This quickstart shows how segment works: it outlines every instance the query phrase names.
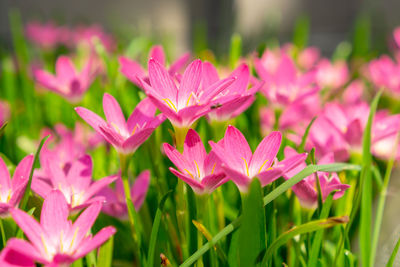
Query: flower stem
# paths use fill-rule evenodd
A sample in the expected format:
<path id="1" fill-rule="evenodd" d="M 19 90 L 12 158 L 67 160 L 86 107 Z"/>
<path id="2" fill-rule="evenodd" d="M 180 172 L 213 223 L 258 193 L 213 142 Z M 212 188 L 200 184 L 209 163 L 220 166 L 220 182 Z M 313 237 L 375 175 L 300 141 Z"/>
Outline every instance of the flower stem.
<path id="1" fill-rule="evenodd" d="M 2 240 L 3 248 L 6 246 L 6 240 L 7 242 L 5 232 L 4 230 L 3 219 L 0 219 L 0 228 Z"/>
<path id="2" fill-rule="evenodd" d="M 129 221 L 131 229 L 133 241 L 133 248 L 136 260 L 137 259 L 140 263 L 139 240 L 138 235 L 137 235 L 135 227 L 135 221 L 136 223 L 135 217 L 137 217 L 137 215 L 131 199 L 130 185 L 127 173 L 128 169 L 128 157 L 129 156 L 120 154 L 120 158 L 121 176 L 123 182 L 123 186 L 125 197 L 127 207 L 128 211 Z"/>

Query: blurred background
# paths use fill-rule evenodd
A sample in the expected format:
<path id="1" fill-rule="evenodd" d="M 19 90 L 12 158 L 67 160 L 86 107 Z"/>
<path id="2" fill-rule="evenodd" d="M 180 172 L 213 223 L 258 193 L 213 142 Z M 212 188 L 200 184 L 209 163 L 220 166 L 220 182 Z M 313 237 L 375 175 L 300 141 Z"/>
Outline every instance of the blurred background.
<path id="1" fill-rule="evenodd" d="M 32 1 L 22 0 L 0 0 L 0 42 L 11 48 L 8 13 L 10 9 L 18 9 L 24 22 L 35 20 L 46 22 L 52 20 L 60 24 L 74 25 L 98 23 L 119 38 L 128 41 L 139 34 L 145 34 L 153 38 L 173 40 L 172 52 L 177 54 L 187 50 L 200 50 L 207 47 L 214 51 L 217 55 L 224 53 L 229 44 L 232 33 L 236 32 L 241 34 L 244 41 L 243 45 L 246 52 L 253 50 L 261 43 L 276 37 L 281 43 L 291 40 L 296 29 L 296 25 L 309 24 L 308 44 L 320 47 L 324 55 L 330 55 L 341 41 L 353 39 L 355 29 L 368 29 L 367 34 L 374 48 L 380 50 L 385 49 L 387 42 L 387 37 L 395 26 L 400 24 L 400 17 L 397 12 L 400 8 L 400 0 L 383 0 L 379 1 L 365 0 L 321 0 L 317 1 L 307 0 L 283 0 L 279 1 L 269 0 L 205 0 L 201 1 L 191 0 L 149 0 L 145 1 L 131 0 L 119 0 L 115 1 L 103 0 L 77 0 L 65 1 L 43 0 Z"/>

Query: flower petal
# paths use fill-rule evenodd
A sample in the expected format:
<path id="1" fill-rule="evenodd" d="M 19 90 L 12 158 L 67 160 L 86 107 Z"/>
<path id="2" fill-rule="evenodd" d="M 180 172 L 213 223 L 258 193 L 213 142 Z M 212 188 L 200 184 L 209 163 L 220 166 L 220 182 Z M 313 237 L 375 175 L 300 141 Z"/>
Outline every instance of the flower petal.
<path id="1" fill-rule="evenodd" d="M 129 135 L 127 127 L 125 118 L 123 114 L 120 106 L 114 97 L 107 93 L 105 93 L 103 97 L 103 107 L 104 111 L 108 124 L 109 124 L 117 130 L 121 135 Z"/>
<path id="2" fill-rule="evenodd" d="M 154 59 L 149 59 L 149 75 L 151 87 L 161 96 L 175 103 L 178 90 L 172 78 L 165 68 L 158 62 Z"/>
<path id="3" fill-rule="evenodd" d="M 65 232 L 68 228 L 68 219 L 69 211 L 68 204 L 64 196 L 61 192 L 57 190 L 52 190 L 45 199 L 42 207 L 41 214 L 40 223 L 42 227 L 46 232 L 48 236 L 52 237 L 60 235 L 61 231 Z"/>
<path id="4" fill-rule="evenodd" d="M 272 164 L 279 150 L 282 138 L 281 132 L 273 132 L 270 134 L 261 141 L 254 153 L 249 164 L 250 173 L 254 175 L 263 171 L 269 168 Z"/>

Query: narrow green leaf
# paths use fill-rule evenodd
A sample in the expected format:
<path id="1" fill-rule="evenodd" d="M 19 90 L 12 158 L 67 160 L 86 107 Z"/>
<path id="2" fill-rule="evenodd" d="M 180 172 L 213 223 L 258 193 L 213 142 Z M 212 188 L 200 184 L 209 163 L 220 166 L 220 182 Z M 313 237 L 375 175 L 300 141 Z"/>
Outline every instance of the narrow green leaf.
<path id="1" fill-rule="evenodd" d="M 360 187 L 362 191 L 361 198 L 360 228 L 360 238 L 361 260 L 363 266 L 371 266 L 374 264 L 370 262 L 371 246 L 372 206 L 372 186 L 371 167 L 372 163 L 371 146 L 371 131 L 373 120 L 381 94 L 381 90 L 375 97 L 372 103 L 370 108 L 370 112 L 366 126 L 364 130 L 362 142 L 362 168 L 360 176 Z"/>
<path id="2" fill-rule="evenodd" d="M 114 237 L 112 235 L 111 238 L 101 246 L 99 250 L 97 262 L 98 262 L 98 267 L 110 267 L 112 266 L 113 250 L 113 241 Z"/>
<path id="3" fill-rule="evenodd" d="M 157 239 L 159 229 L 161 221 L 163 208 L 166 200 L 171 195 L 173 191 L 171 190 L 170 190 L 163 196 L 159 203 L 154 220 L 151 233 L 149 245 L 148 256 L 147 258 L 148 262 L 148 266 L 154 266 L 154 260 L 155 250 Z"/>
<path id="4" fill-rule="evenodd" d="M 242 45 L 242 40 L 240 35 L 236 33 L 234 34 L 233 34 L 231 38 L 230 55 L 229 62 L 230 60 L 230 66 L 231 68 L 235 68 L 236 65 L 239 60 L 241 55 Z"/>
<path id="5" fill-rule="evenodd" d="M 288 180 L 283 183 L 270 193 L 264 197 L 263 201 L 265 206 L 290 188 L 297 183 L 306 177 L 318 171 L 333 172 L 338 172 L 346 170 L 360 170 L 360 166 L 354 164 L 340 163 L 332 163 L 334 164 L 318 165 L 310 165 Z M 225 237 L 240 226 L 241 222 L 241 218 L 240 216 L 225 227 L 208 242 L 199 249 L 187 259 L 180 265 L 181 267 L 190 266 L 196 262 L 198 258 L 199 258 L 211 248 L 213 247 L 215 243 Z"/>
<path id="6" fill-rule="evenodd" d="M 243 203 L 242 222 L 239 235 L 239 246 L 238 250 L 239 256 L 239 266 L 254 266 L 257 257 L 262 250 L 265 249 L 265 218 L 263 205 L 261 185 L 258 179 L 253 179 L 248 192 L 243 195 Z"/>
<path id="7" fill-rule="evenodd" d="M 306 16 L 301 16 L 296 20 L 294 32 L 293 41 L 294 45 L 301 49 L 307 46 L 309 36 L 310 22 L 309 18 Z"/>
<path id="8" fill-rule="evenodd" d="M 71 264 L 71 267 L 83 267 L 83 262 L 82 258 L 80 259 L 79 259 L 75 261 Z"/>
<path id="9" fill-rule="evenodd" d="M 339 224 L 343 224 L 348 222 L 348 216 L 341 216 L 339 217 L 334 217 L 326 219 L 318 220 L 306 223 L 299 226 L 294 227 L 288 231 L 279 236 L 275 241 L 275 242 L 270 245 L 263 259 L 262 266 L 266 266 L 265 264 L 269 257 L 271 257 L 272 253 L 291 239 L 296 236 L 299 235 L 316 231 L 322 229 L 329 228 Z"/>
<path id="10" fill-rule="evenodd" d="M 312 266 L 317 266 L 318 258 L 322 245 L 323 234 L 323 230 L 320 230 L 315 233 L 314 240 L 313 240 L 309 258 L 307 266 L 314 267 Z M 332 194 L 329 194 L 324 203 L 322 207 L 322 210 L 319 218 L 321 219 L 325 219 L 328 217 L 329 213 L 332 203 L 334 193 L 330 193 Z"/>
<path id="11" fill-rule="evenodd" d="M 95 249 L 93 250 L 85 256 L 87 266 L 90 267 L 95 267 L 97 266 L 96 261 L 96 252 L 97 250 Z"/>
<path id="12" fill-rule="evenodd" d="M 300 153 L 304 152 L 304 150 L 306 143 L 311 127 L 315 121 L 317 117 L 315 115 L 315 118 L 314 116 L 308 125 L 305 131 L 300 144 L 298 148 L 298 152 Z"/>
<path id="13" fill-rule="evenodd" d="M 7 127 L 8 123 L 6 120 L 3 124 L 2 126 L 1 124 L 0 131 L 0 137 L 2 137 L 5 131 L 6 125 Z"/>
<path id="14" fill-rule="evenodd" d="M 386 267 L 392 267 L 396 258 L 400 245 L 400 237 L 396 244 L 389 259 L 387 264 Z"/>
<path id="15" fill-rule="evenodd" d="M 28 201 L 31 190 L 31 184 L 34 171 L 36 163 L 37 164 L 38 164 L 40 152 L 45 142 L 50 136 L 50 134 L 42 139 L 35 154 L 28 182 L 19 207 L 21 210 L 25 210 L 26 205 Z"/>

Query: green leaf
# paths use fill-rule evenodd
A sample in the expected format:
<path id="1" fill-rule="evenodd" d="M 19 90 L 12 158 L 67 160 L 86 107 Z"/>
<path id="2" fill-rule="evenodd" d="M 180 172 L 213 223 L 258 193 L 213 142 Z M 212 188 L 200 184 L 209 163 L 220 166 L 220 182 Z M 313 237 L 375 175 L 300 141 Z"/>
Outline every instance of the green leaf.
<path id="1" fill-rule="evenodd" d="M 98 263 L 97 267 L 110 267 L 112 266 L 113 250 L 113 241 L 114 237 L 112 235 L 109 240 L 106 242 L 100 247 L 97 261 Z"/>
<path id="2" fill-rule="evenodd" d="M 261 185 L 258 179 L 253 179 L 250 185 L 249 192 L 243 195 L 243 202 L 242 223 L 239 232 L 239 246 L 238 250 L 239 256 L 239 266 L 253 266 L 259 253 L 265 248 L 265 238 L 266 234 L 265 229 L 266 224 L 263 205 Z"/>
<path id="3" fill-rule="evenodd" d="M 300 144 L 298 148 L 298 152 L 300 153 L 304 152 L 304 150 L 309 133 L 311 127 L 315 121 L 317 117 L 315 115 L 315 118 L 314 116 L 308 125 L 305 131 Z"/>
<path id="4" fill-rule="evenodd" d="M 392 267 L 394 263 L 396 257 L 400 246 L 400 237 L 396 244 L 389 259 L 387 264 L 386 267 Z"/>
<path id="5" fill-rule="evenodd" d="M 158 233 L 161 221 L 163 208 L 166 201 L 168 197 L 172 194 L 173 190 L 170 190 L 163 196 L 159 203 L 154 220 L 152 228 L 151 233 L 148 252 L 148 256 L 147 258 L 148 262 L 148 266 L 154 266 L 154 262 L 155 248 L 156 246 Z"/>
<path id="6" fill-rule="evenodd" d="M 369 117 L 364 131 L 362 142 L 362 168 L 360 178 L 361 198 L 360 225 L 360 238 L 361 260 L 363 266 L 371 266 L 374 264 L 370 262 L 371 250 L 371 242 L 372 208 L 372 184 L 371 167 L 372 163 L 371 148 L 371 131 L 373 120 L 382 91 L 380 91 L 375 97 L 371 104 Z"/>
<path id="7" fill-rule="evenodd" d="M 280 185 L 263 199 L 264 205 L 266 205 L 285 192 L 289 189 L 294 185 L 306 177 L 318 171 L 333 172 L 338 172 L 346 170 L 360 170 L 360 166 L 354 164 L 340 163 L 332 163 L 334 164 L 318 165 L 310 165 L 291 178 Z M 198 258 L 199 258 L 204 254 L 211 248 L 213 247 L 215 243 L 225 237 L 240 226 L 241 222 L 241 217 L 237 217 L 233 222 L 229 224 L 213 237 L 211 241 L 208 242 L 199 249 L 187 259 L 180 265 L 181 267 L 190 266 L 196 262 Z"/>
<path id="8" fill-rule="evenodd" d="M 308 42 L 310 25 L 310 21 L 308 17 L 306 16 L 301 16 L 296 20 L 294 32 L 293 41 L 294 45 L 301 49 L 306 47 L 306 46 Z"/>
<path id="9" fill-rule="evenodd" d="M 45 142 L 50 136 L 50 134 L 42 139 L 35 154 L 32 166 L 30 173 L 28 182 L 22 199 L 19 206 L 21 210 L 25 210 L 26 205 L 28 201 L 31 190 L 31 186 L 33 174 L 34 173 L 35 165 L 38 164 L 40 152 Z"/>
<path id="10" fill-rule="evenodd" d="M 6 120 L 0 128 L 0 137 L 2 137 L 5 131 L 5 129 L 8 124 L 8 123 Z"/>
<path id="11" fill-rule="evenodd" d="M 83 267 L 83 261 L 81 257 L 80 259 L 79 259 L 75 261 L 71 264 L 71 267 Z"/>
<path id="12" fill-rule="evenodd" d="M 94 249 L 85 256 L 87 266 L 90 267 L 94 267 L 98 266 L 96 264 L 96 251 L 98 250 Z"/>
<path id="13" fill-rule="evenodd" d="M 242 47 L 242 40 L 240 35 L 236 33 L 234 34 L 233 34 L 231 38 L 230 55 L 229 62 L 230 60 L 230 66 L 232 69 L 235 68 L 236 65 L 239 59 L 240 59 Z"/>
<path id="14" fill-rule="evenodd" d="M 313 240 L 310 254 L 307 266 L 317 266 L 318 258 L 322 244 L 323 234 L 323 230 L 320 230 L 316 232 L 316 233 Z M 325 219 L 328 217 L 329 213 L 332 203 L 334 193 L 330 193 L 332 194 L 329 194 L 324 203 L 322 207 L 322 210 L 320 215 L 320 219 Z"/>
<path id="15" fill-rule="evenodd" d="M 313 232 L 318 230 L 332 227 L 339 224 L 343 224 L 348 222 L 348 216 L 341 216 L 339 217 L 333 217 L 331 218 L 318 220 L 306 223 L 299 226 L 294 227 L 288 231 L 279 236 L 269 247 L 263 259 L 262 266 L 266 266 L 265 264 L 274 251 L 278 249 L 281 246 L 287 243 L 291 239 L 296 236 L 301 234 Z"/>

